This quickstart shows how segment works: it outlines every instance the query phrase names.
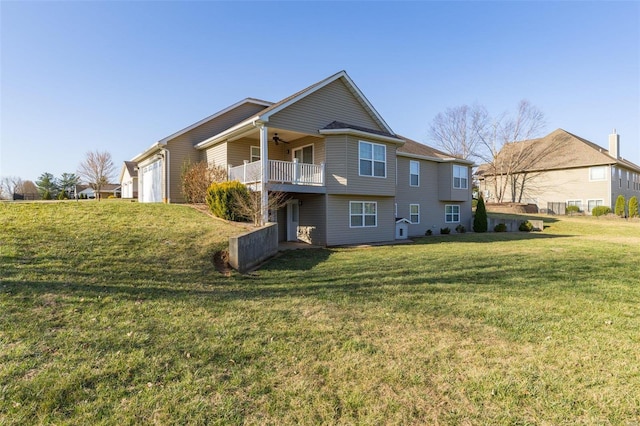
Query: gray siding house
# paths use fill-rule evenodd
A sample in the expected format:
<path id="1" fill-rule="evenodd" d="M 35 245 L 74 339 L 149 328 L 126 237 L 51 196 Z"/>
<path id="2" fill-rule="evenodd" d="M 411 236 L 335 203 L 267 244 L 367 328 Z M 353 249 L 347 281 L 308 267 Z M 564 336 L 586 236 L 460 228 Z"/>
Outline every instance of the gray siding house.
<path id="1" fill-rule="evenodd" d="M 163 139 L 132 159 L 138 170 L 138 201 L 143 202 L 185 202 L 180 187 L 180 173 L 185 163 L 202 161 L 227 167 L 229 180 L 237 180 L 261 191 L 263 199 L 271 191 L 285 192 L 288 196 L 286 207 L 274 212 L 263 211 L 263 221 L 278 221 L 280 240 L 302 241 L 325 246 L 391 241 L 396 237 L 396 222 L 400 217 L 410 220 L 409 235 L 424 235 L 426 230 L 448 226 L 452 229 L 461 223 L 468 229 L 471 219 L 471 197 L 470 162 L 453 158 L 439 151 L 395 134 L 347 74 L 342 71 L 276 103 L 248 98 Z"/>

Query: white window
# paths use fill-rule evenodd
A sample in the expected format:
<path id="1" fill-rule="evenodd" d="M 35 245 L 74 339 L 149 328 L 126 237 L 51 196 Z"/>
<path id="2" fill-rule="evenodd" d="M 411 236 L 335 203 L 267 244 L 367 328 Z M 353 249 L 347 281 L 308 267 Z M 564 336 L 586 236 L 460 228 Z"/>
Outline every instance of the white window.
<path id="1" fill-rule="evenodd" d="M 410 186 L 418 187 L 419 186 L 420 176 L 420 163 L 417 161 L 410 160 Z"/>
<path id="2" fill-rule="evenodd" d="M 460 222 L 460 206 L 458 205 L 445 205 L 445 222 L 448 223 L 453 223 Z"/>
<path id="3" fill-rule="evenodd" d="M 601 199 L 597 200 L 589 200 L 587 201 L 588 207 L 588 211 L 591 212 L 594 207 L 603 205 L 603 200 Z"/>
<path id="4" fill-rule="evenodd" d="M 567 206 L 577 206 L 582 212 L 582 209 L 581 200 L 568 200 L 567 202 Z"/>
<path id="5" fill-rule="evenodd" d="M 309 145 L 299 148 L 293 150 L 293 158 L 298 160 L 299 163 L 312 164 L 314 163 L 314 158 L 313 145 Z"/>
<path id="6" fill-rule="evenodd" d="M 377 202 L 350 201 L 350 228 L 367 227 L 377 227 Z"/>
<path id="7" fill-rule="evenodd" d="M 261 156 L 260 155 L 260 147 L 256 146 L 251 146 L 250 149 L 250 162 L 260 161 Z"/>
<path id="8" fill-rule="evenodd" d="M 468 189 L 468 167 L 464 166 L 457 165 L 453 165 L 453 187 L 457 189 Z"/>
<path id="9" fill-rule="evenodd" d="M 606 166 L 598 166 L 594 167 L 590 167 L 590 180 L 593 181 L 599 181 L 606 180 Z"/>
<path id="10" fill-rule="evenodd" d="M 410 220 L 412 224 L 419 224 L 420 222 L 420 205 L 418 204 L 411 204 L 409 205 L 410 209 Z"/>
<path id="11" fill-rule="evenodd" d="M 361 176 L 386 177 L 386 147 L 385 145 L 359 141 L 359 173 Z"/>

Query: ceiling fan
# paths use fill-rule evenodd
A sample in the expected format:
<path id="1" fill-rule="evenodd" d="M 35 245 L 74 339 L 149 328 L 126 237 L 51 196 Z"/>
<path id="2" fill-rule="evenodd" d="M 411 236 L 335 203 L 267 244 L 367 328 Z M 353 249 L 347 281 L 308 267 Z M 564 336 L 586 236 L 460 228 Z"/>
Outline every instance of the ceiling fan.
<path id="1" fill-rule="evenodd" d="M 274 133 L 274 135 L 272 138 L 273 142 L 274 140 L 275 145 L 277 145 L 281 142 L 287 144 L 288 144 L 288 142 L 282 139 L 278 136 L 278 133 Z"/>

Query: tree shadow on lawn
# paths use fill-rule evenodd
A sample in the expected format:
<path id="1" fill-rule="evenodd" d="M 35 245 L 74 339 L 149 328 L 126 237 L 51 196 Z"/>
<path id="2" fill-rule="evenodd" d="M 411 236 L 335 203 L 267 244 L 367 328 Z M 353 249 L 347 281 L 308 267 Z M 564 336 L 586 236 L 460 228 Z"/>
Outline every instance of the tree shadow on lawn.
<path id="1" fill-rule="evenodd" d="M 575 237 L 575 235 L 565 234 L 547 234 L 536 232 L 489 232 L 485 233 L 469 233 L 441 235 L 436 235 L 421 237 L 412 237 L 414 243 L 419 244 L 461 243 L 488 243 L 503 242 L 523 240 L 537 240 Z"/>

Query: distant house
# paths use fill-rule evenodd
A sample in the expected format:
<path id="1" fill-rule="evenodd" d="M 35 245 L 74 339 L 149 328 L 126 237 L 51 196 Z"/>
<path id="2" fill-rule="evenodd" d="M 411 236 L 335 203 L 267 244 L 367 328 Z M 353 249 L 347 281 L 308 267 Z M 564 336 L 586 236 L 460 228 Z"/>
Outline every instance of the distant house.
<path id="1" fill-rule="evenodd" d="M 159 141 L 131 160 L 138 168 L 138 201 L 143 202 L 184 202 L 180 181 L 183 164 L 203 161 L 227 168 L 229 180 L 238 180 L 262 192 L 262 220 L 278 222 L 279 240 L 302 241 L 325 246 L 390 241 L 396 238 L 397 229 L 405 229 L 409 236 L 424 235 L 427 230 L 462 224 L 468 228 L 471 220 L 471 162 L 458 159 L 394 133 L 344 70 L 275 103 L 252 98 L 238 102 Z M 289 196 L 286 206 L 278 211 L 269 211 L 264 197 L 273 191 L 284 192 Z"/>
<path id="2" fill-rule="evenodd" d="M 111 196 L 119 198 L 121 194 L 121 186 L 118 184 L 106 184 L 101 187 L 100 192 L 100 198 L 107 198 Z M 78 185 L 77 188 L 79 197 L 82 198 L 86 197 L 87 198 L 92 199 L 96 198 L 96 191 L 88 185 Z"/>
<path id="3" fill-rule="evenodd" d="M 640 166 L 620 157 L 620 136 L 614 131 L 609 137 L 609 150 L 560 128 L 545 137 L 511 144 L 501 151 L 498 158 L 513 157 L 517 155 L 526 156 L 526 160 L 513 170 L 517 182 L 515 186 L 510 182 L 503 181 L 501 176 L 486 165 L 481 165 L 476 173 L 480 189 L 488 202 L 496 201 L 495 181 L 505 182 L 506 195 L 503 201 L 514 201 L 511 194 L 517 195 L 520 202 L 535 203 L 539 209 L 563 213 L 564 206 L 574 205 L 579 207 L 581 211 L 589 212 L 595 207 L 601 205 L 608 206 L 614 209 L 617 196 L 622 195 L 627 199 L 634 195 L 640 196 Z M 524 187 L 519 185 L 525 180 Z"/>
<path id="4" fill-rule="evenodd" d="M 129 199 L 134 198 L 138 199 L 138 170 L 136 162 L 129 161 L 125 161 L 122 167 L 120 175 L 121 194 L 122 198 L 126 198 Z"/>

